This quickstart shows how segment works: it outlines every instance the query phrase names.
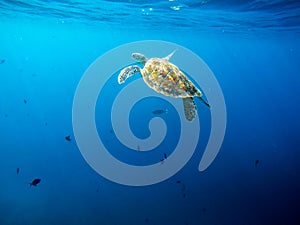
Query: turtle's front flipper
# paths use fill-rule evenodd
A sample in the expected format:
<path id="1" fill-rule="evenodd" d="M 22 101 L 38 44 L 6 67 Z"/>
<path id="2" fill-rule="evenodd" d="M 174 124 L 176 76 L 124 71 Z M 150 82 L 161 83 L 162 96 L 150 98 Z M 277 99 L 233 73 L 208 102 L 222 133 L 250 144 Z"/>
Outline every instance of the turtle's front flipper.
<path id="1" fill-rule="evenodd" d="M 138 66 L 134 65 L 132 66 L 130 66 L 123 69 L 118 76 L 118 83 L 121 84 L 125 82 L 127 78 L 138 72 L 140 72 L 140 68 Z"/>
<path id="2" fill-rule="evenodd" d="M 196 106 L 192 97 L 186 97 L 188 98 L 183 98 L 184 111 L 186 119 L 189 121 L 192 121 L 196 116 Z"/>

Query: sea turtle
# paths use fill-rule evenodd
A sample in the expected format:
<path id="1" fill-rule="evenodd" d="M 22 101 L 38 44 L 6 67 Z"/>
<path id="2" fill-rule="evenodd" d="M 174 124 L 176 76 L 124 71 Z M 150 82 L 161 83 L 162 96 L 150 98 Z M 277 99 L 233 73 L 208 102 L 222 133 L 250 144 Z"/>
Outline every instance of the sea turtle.
<path id="1" fill-rule="evenodd" d="M 168 61 L 176 51 L 163 58 L 152 58 L 148 59 L 147 57 L 140 53 L 133 53 L 132 56 L 133 59 L 144 66 L 144 68 L 140 68 L 139 66 L 135 65 L 129 66 L 123 69 L 120 73 L 118 77 L 118 83 L 120 84 L 124 83 L 127 78 L 137 73 L 141 74 L 146 84 L 157 92 L 167 96 L 183 99 L 183 104 L 184 108 L 185 116 L 188 121 L 192 121 L 196 116 L 196 106 L 194 102 L 193 97 L 197 97 L 206 105 L 209 107 L 211 106 L 202 98 L 202 93 L 184 74 L 178 67 Z"/>

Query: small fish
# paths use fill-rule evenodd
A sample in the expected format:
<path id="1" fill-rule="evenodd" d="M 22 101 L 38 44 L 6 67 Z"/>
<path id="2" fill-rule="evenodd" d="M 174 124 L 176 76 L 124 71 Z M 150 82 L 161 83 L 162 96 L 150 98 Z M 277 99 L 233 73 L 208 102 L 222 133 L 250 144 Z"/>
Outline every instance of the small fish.
<path id="1" fill-rule="evenodd" d="M 64 138 L 68 141 L 71 141 L 71 139 L 70 135 L 69 135 Z"/>
<path id="2" fill-rule="evenodd" d="M 1 59 L 0 61 L 0 65 L 1 64 L 5 63 L 6 60 L 5 59 Z"/>
<path id="3" fill-rule="evenodd" d="M 258 160 L 259 159 L 255 160 L 255 167 L 257 167 L 259 165 L 260 161 Z"/>
<path id="4" fill-rule="evenodd" d="M 20 168 L 17 168 L 16 171 L 18 175 L 20 171 Z"/>
<path id="5" fill-rule="evenodd" d="M 26 103 L 27 105 L 27 100 L 26 99 L 23 100 L 25 105 Z"/>
<path id="6" fill-rule="evenodd" d="M 168 113 L 168 109 L 159 109 L 152 111 L 152 114 L 156 115 L 160 115 L 166 113 Z"/>
<path id="7" fill-rule="evenodd" d="M 179 184 L 182 182 L 179 180 L 177 180 L 176 183 Z"/>
<path id="8" fill-rule="evenodd" d="M 164 153 L 164 159 L 167 159 L 167 155 L 168 154 Z"/>
<path id="9" fill-rule="evenodd" d="M 34 179 L 30 184 L 29 182 L 30 187 L 33 186 L 37 186 L 37 183 L 38 185 L 41 181 L 41 179 L 37 178 L 38 179 Z"/>

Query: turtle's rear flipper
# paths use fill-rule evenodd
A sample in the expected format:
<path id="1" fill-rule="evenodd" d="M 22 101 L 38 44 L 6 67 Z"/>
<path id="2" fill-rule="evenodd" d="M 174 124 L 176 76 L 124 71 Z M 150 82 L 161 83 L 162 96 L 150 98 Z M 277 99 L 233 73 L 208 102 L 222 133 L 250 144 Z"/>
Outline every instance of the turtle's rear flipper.
<path id="1" fill-rule="evenodd" d="M 210 104 L 205 101 L 202 97 L 199 97 L 199 98 L 204 104 L 210 108 Z"/>
<path id="2" fill-rule="evenodd" d="M 121 84 L 125 82 L 127 78 L 138 72 L 140 72 L 140 68 L 138 66 L 134 65 L 132 66 L 130 66 L 123 69 L 118 76 L 118 83 Z"/>
<path id="3" fill-rule="evenodd" d="M 183 103 L 185 116 L 188 121 L 192 121 L 196 116 L 196 106 L 192 97 L 186 97 L 188 98 L 183 98 Z"/>

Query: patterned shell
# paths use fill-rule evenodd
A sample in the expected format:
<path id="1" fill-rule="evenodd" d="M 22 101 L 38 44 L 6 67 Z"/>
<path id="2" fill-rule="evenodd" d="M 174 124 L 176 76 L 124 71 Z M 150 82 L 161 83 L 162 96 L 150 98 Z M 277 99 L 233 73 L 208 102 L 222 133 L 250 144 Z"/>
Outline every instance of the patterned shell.
<path id="1" fill-rule="evenodd" d="M 183 98 L 197 96 L 201 97 L 202 94 L 195 86 L 176 66 L 165 59 L 157 58 L 150 58 L 146 63 L 144 67 L 141 71 L 144 80 L 148 86 L 158 92 L 163 94 L 167 96 L 171 96 L 177 98 Z"/>

